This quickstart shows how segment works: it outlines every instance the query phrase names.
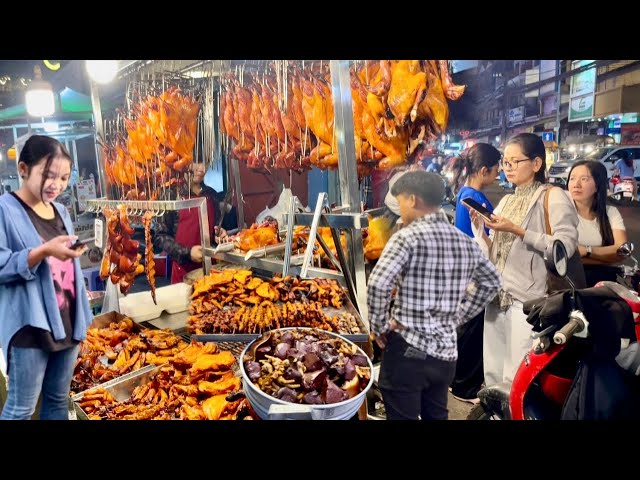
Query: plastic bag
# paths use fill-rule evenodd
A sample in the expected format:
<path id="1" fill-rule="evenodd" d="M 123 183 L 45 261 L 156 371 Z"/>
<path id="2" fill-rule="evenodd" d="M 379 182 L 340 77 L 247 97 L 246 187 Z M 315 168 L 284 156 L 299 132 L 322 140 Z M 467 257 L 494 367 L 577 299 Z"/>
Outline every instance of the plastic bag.
<path id="1" fill-rule="evenodd" d="M 281 193 L 277 203 L 274 207 L 268 208 L 268 207 L 256 216 L 256 223 L 260 224 L 270 217 L 274 218 L 278 223 L 279 227 L 281 228 L 286 224 L 284 215 L 288 213 L 290 198 L 295 198 L 296 210 L 299 211 L 309 212 L 310 210 L 302 204 L 298 197 L 293 195 L 291 189 L 284 188 Z"/>

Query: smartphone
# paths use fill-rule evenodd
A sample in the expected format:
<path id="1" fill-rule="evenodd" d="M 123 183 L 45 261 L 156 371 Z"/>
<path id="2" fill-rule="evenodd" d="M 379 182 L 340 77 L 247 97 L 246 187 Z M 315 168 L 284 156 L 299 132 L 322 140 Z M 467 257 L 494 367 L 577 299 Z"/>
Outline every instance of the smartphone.
<path id="1" fill-rule="evenodd" d="M 492 221 L 491 216 L 492 212 L 481 204 L 471 198 L 466 198 L 461 200 L 461 203 L 474 210 L 482 217 L 487 221 L 490 222 Z"/>
<path id="2" fill-rule="evenodd" d="M 81 240 L 78 239 L 70 248 L 75 250 L 80 248 L 85 245 L 91 244 L 96 240 L 92 237 L 87 239 Z"/>

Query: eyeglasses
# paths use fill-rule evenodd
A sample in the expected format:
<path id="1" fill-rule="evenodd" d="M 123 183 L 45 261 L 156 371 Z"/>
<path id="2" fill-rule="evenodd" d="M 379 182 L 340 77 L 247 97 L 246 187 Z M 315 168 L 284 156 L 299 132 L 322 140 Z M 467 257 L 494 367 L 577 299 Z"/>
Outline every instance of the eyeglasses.
<path id="1" fill-rule="evenodd" d="M 513 170 L 517 169 L 519 163 L 527 161 L 532 161 L 532 159 L 528 158 L 524 158 L 526 159 L 514 160 L 507 160 L 503 159 L 499 162 L 503 170 Z"/>

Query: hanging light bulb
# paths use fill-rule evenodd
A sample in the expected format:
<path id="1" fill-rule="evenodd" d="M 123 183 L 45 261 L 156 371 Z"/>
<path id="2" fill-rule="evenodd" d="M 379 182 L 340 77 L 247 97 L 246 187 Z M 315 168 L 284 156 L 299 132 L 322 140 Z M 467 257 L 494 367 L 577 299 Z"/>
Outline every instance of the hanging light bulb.
<path id="1" fill-rule="evenodd" d="M 114 79 L 118 71 L 118 60 L 87 60 L 86 65 L 87 71 L 92 80 L 98 83 L 103 84 L 108 83 Z"/>
<path id="2" fill-rule="evenodd" d="M 29 115 L 39 117 L 45 117 L 53 115 L 55 111 L 55 105 L 53 89 L 52 85 L 48 82 L 42 79 L 42 73 L 40 68 L 37 64 L 34 68 L 34 79 L 29 85 L 25 95 L 26 108 Z"/>

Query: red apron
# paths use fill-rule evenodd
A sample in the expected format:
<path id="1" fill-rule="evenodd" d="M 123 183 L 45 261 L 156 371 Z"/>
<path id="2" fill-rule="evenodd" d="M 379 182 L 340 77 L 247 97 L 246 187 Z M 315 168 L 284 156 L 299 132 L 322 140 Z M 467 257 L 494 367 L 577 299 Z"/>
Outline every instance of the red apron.
<path id="1" fill-rule="evenodd" d="M 199 208 L 191 208 L 178 211 L 179 219 L 176 234 L 176 241 L 177 243 L 190 249 L 196 245 L 201 245 L 199 218 Z M 190 260 L 187 264 L 179 264 L 174 260 L 172 260 L 171 273 L 171 284 L 179 283 L 183 281 L 184 276 L 189 272 L 198 268 L 202 268 L 202 263 L 196 263 Z M 213 240 L 214 236 L 215 216 L 214 209 L 212 201 L 209 197 L 205 197 L 207 206 L 210 239 Z M 200 196 L 194 196 L 191 198 L 196 198 Z"/>

